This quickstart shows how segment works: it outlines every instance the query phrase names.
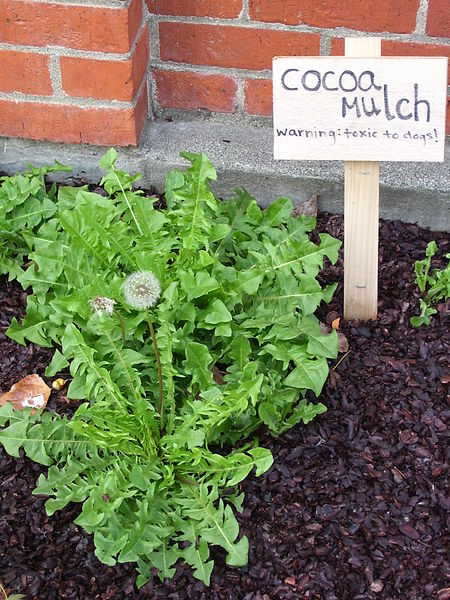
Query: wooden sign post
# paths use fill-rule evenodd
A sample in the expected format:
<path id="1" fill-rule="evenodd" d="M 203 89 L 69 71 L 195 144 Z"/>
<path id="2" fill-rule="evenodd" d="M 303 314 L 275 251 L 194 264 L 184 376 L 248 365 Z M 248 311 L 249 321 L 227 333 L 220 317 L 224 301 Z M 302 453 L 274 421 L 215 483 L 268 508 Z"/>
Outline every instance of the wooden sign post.
<path id="1" fill-rule="evenodd" d="M 379 217 L 379 161 L 345 161 L 344 203 L 344 319 L 358 319 L 365 321 L 377 318 L 378 281 L 378 239 Z M 345 56 L 373 57 L 381 55 L 381 38 L 345 38 Z"/>
<path id="2" fill-rule="evenodd" d="M 274 135 L 274 158 L 290 160 L 345 160 L 344 237 L 344 318 L 366 321 L 377 317 L 379 181 L 379 161 L 444 161 L 447 70 L 447 58 L 381 57 L 381 38 L 345 38 L 345 57 L 281 57 L 273 59 Z"/>

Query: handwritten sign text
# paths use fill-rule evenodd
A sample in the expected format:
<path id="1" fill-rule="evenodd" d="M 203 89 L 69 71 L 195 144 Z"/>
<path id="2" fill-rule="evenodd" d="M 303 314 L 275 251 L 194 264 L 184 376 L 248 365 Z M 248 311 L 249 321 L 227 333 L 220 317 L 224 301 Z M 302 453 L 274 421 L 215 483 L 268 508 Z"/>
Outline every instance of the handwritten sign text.
<path id="1" fill-rule="evenodd" d="M 274 130 L 274 159 L 290 159 L 421 161 L 444 161 L 447 58 L 418 58 L 280 57 L 273 60 Z"/>

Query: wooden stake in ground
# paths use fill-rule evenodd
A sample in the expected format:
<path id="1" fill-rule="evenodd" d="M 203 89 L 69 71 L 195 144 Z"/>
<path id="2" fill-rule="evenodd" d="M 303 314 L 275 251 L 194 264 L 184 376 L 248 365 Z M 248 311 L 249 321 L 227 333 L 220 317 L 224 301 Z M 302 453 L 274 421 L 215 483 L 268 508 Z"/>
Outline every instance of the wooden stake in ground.
<path id="1" fill-rule="evenodd" d="M 371 161 L 345 161 L 344 229 L 344 319 L 359 319 L 363 321 L 377 318 L 378 274 L 378 237 L 379 215 L 379 162 Z M 381 55 L 381 38 L 345 38 L 345 55 L 351 57 L 375 57 Z"/>

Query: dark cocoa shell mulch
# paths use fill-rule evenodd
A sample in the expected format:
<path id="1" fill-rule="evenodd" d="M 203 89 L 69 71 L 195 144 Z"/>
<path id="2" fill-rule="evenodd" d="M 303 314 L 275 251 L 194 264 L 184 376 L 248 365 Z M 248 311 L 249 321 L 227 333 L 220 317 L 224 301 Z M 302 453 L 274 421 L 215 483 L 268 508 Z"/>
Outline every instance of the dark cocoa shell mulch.
<path id="1" fill-rule="evenodd" d="M 108 568 L 94 557 L 92 538 L 72 523 L 81 508 L 73 504 L 50 518 L 44 513 L 44 499 L 30 495 L 43 468 L 26 459 L 12 459 L 0 449 L 0 580 L 7 591 L 19 591 L 34 600 L 72 600 L 171 599 L 269 600 L 280 599 L 352 600 L 380 599 L 393 600 L 449 600 L 448 521 L 450 502 L 448 494 L 448 404 L 449 362 L 448 305 L 440 304 L 431 326 L 412 329 L 408 319 L 418 311 L 419 293 L 414 283 L 413 261 L 424 258 L 426 243 L 435 238 L 439 247 L 438 265 L 448 250 L 448 236 L 397 222 L 380 222 L 380 278 L 378 322 L 366 324 L 341 322 L 341 330 L 348 338 L 350 352 L 331 374 L 321 397 L 329 411 L 305 427 L 299 425 L 276 440 L 263 433 L 261 443 L 272 450 L 276 462 L 269 472 L 259 478 L 249 477 L 241 486 L 247 497 L 239 521 L 250 542 L 249 564 L 241 569 L 226 567 L 222 552 L 214 551 L 216 565 L 209 589 L 191 576 L 190 569 L 180 563 L 173 581 L 161 583 L 156 577 L 139 591 L 134 587 L 135 573 L 132 564 Z M 23 314 L 25 296 L 18 286 L 2 280 L 0 296 L 0 387 L 4 392 L 19 378 L 34 371 L 42 376 L 53 353 L 33 346 L 19 347 L 3 335 L 11 316 Z M 341 282 L 331 306 L 320 308 L 321 320 L 330 323 L 342 313 L 342 259 L 337 266 L 326 265 L 322 282 Z M 342 238 L 342 216 L 320 215 L 318 229 Z M 67 401 L 63 390 L 52 395 L 48 407 L 67 412 Z"/>

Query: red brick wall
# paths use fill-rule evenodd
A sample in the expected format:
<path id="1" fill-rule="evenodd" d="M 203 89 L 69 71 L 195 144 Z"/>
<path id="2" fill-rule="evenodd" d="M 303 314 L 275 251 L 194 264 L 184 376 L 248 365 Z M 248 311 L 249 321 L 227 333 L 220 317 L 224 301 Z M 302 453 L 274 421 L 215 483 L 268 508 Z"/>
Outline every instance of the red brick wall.
<path id="1" fill-rule="evenodd" d="M 165 115 L 169 109 L 190 110 L 201 109 L 235 114 L 237 118 L 251 120 L 255 117 L 269 117 L 272 113 L 271 59 L 275 55 L 338 55 L 344 53 L 344 35 L 374 34 L 383 38 L 382 53 L 388 55 L 450 56 L 450 0 L 429 0 L 422 5 L 418 0 L 288 0 L 146 0 L 154 34 L 157 40 L 152 58 L 152 75 L 154 106 L 158 114 Z M 450 135 L 450 117 L 447 130 Z"/>
<path id="2" fill-rule="evenodd" d="M 74 142 L 104 145 L 136 145 L 148 114 L 147 69 L 149 54 L 149 36 L 143 0 L 106 1 L 99 5 L 83 2 L 75 4 L 59 0 L 40 2 L 33 0 L 0 0 L 0 135 L 66 142 Z"/>
<path id="3" fill-rule="evenodd" d="M 236 123 L 260 121 L 268 123 L 272 111 L 271 62 L 274 55 L 324 55 L 343 54 L 343 36 L 371 34 L 383 37 L 382 53 L 386 55 L 423 55 L 450 56 L 450 0 L 275 0 L 78 0 L 9 0 L 0 1 L 0 135 L 104 145 L 136 145 L 150 110 L 158 117 L 189 114 L 224 113 Z"/>

